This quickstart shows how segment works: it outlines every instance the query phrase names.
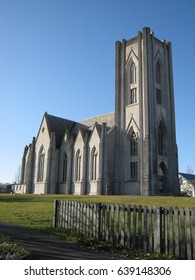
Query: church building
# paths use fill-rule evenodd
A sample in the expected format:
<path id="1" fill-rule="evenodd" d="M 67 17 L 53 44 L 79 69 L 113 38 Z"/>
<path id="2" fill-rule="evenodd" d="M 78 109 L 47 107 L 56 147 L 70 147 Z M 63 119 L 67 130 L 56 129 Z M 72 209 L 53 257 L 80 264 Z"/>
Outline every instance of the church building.
<path id="1" fill-rule="evenodd" d="M 104 195 L 106 194 L 121 195 L 179 195 L 178 168 L 178 160 L 176 138 L 173 76 L 171 43 L 156 38 L 150 28 L 146 27 L 133 38 L 116 42 L 115 59 L 115 111 L 79 122 L 50 115 L 45 111 L 36 139 L 34 136 L 31 144 L 25 147 L 22 162 L 20 184 L 15 185 L 15 191 L 23 193 L 46 194 Z"/>

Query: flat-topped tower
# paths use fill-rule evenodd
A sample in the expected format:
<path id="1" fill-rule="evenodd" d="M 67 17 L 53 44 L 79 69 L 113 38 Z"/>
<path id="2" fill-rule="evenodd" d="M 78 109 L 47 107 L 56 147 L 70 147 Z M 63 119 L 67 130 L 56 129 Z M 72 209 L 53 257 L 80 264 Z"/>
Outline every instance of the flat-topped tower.
<path id="1" fill-rule="evenodd" d="M 135 37 L 129 40 L 116 41 L 116 62 L 115 95 L 115 122 L 118 129 L 116 159 L 116 177 L 118 182 L 122 182 L 125 189 L 131 188 L 140 190 L 140 194 L 144 195 L 165 194 L 178 193 L 178 163 L 176 139 L 173 78 L 172 56 L 171 43 L 157 39 L 147 26 Z M 129 153 L 126 149 L 130 147 Z"/>

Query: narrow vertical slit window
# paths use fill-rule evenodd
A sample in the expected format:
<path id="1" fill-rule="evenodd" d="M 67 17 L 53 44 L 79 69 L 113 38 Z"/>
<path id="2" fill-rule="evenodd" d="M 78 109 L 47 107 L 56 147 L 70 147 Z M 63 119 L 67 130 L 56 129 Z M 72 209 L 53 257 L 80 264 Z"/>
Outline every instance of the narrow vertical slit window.
<path id="1" fill-rule="evenodd" d="M 136 67 L 134 62 L 133 61 L 130 67 L 130 83 L 133 84 L 131 83 L 136 83 Z"/>
<path id="2" fill-rule="evenodd" d="M 76 156 L 76 181 L 80 181 L 81 179 L 81 154 L 80 150 L 78 150 Z"/>
<path id="3" fill-rule="evenodd" d="M 133 131 L 131 135 L 130 142 L 130 148 L 131 156 L 137 156 L 138 154 L 138 140 L 136 135 L 134 131 Z"/>
<path id="4" fill-rule="evenodd" d="M 157 88 L 156 91 L 156 102 L 159 104 L 161 104 L 161 90 Z"/>
<path id="5" fill-rule="evenodd" d="M 158 153 L 161 157 L 162 156 L 165 154 L 165 136 L 166 138 L 165 134 L 166 132 L 165 127 L 162 121 L 161 121 L 158 128 Z"/>
<path id="6" fill-rule="evenodd" d="M 92 166 L 91 164 L 91 180 L 96 180 L 97 178 L 97 151 L 95 147 L 94 147 L 92 151 L 91 162 Z"/>
<path id="7" fill-rule="evenodd" d="M 159 62 L 157 62 L 156 65 L 155 73 L 156 75 L 156 83 L 161 84 L 161 71 Z"/>
<path id="8" fill-rule="evenodd" d="M 66 152 L 64 152 L 63 163 L 63 179 L 62 177 L 63 182 L 65 182 L 67 178 L 67 156 Z"/>
<path id="9" fill-rule="evenodd" d="M 43 182 L 44 174 L 44 167 L 45 155 L 45 151 L 43 146 L 42 146 L 39 153 L 39 157 L 38 168 L 38 174 L 37 181 L 39 182 Z"/>
<path id="10" fill-rule="evenodd" d="M 131 179 L 135 179 L 134 180 L 138 179 L 138 162 L 136 161 L 134 162 L 130 162 L 130 175 Z"/>

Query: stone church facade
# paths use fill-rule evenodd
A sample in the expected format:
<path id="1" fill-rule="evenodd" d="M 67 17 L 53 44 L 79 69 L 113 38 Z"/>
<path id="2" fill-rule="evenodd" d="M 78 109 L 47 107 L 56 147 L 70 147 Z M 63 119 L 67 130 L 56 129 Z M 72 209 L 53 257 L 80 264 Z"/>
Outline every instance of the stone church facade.
<path id="1" fill-rule="evenodd" d="M 179 195 L 177 146 L 176 140 L 173 77 L 171 43 L 157 39 L 149 28 L 145 27 L 133 39 L 116 42 L 115 73 L 115 112 L 95 117 L 84 121 L 78 122 L 61 118 L 45 113 L 36 138 L 34 137 L 31 144 L 25 147 L 22 162 L 21 183 L 15 186 L 15 191 L 24 193 L 47 194 L 59 193 L 81 195 L 102 195 L 106 194 L 127 195 Z"/>

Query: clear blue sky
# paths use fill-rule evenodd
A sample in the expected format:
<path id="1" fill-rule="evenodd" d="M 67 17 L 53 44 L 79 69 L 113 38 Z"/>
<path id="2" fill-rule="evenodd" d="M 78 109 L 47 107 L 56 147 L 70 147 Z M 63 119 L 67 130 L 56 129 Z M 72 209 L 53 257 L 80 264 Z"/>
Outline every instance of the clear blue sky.
<path id="1" fill-rule="evenodd" d="M 146 26 L 150 27 L 157 38 L 172 42 L 174 76 L 177 143 L 179 156 L 179 170 L 184 173 L 188 164 L 195 172 L 195 119 L 193 115 L 195 110 L 195 0 L 180 1 L 174 0 L 141 0 L 137 1 L 129 0 L 0 0 L 0 182 L 13 182 L 22 158 L 24 146 L 30 143 L 33 136 L 36 136 L 45 110 L 50 114 L 77 121 L 108 112 L 114 111 L 114 76 L 115 54 L 115 41 L 133 37 Z"/>

